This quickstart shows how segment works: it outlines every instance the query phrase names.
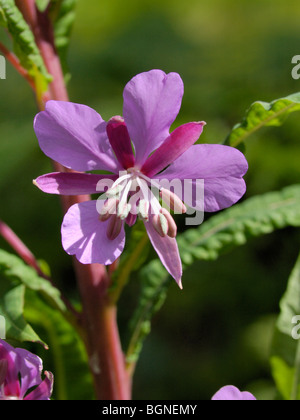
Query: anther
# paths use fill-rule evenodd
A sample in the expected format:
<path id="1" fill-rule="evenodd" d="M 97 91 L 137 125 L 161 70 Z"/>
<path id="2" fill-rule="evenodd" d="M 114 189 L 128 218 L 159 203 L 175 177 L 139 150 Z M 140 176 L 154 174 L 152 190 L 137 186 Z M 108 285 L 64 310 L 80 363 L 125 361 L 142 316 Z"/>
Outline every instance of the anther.
<path id="1" fill-rule="evenodd" d="M 116 186 L 111 188 L 108 190 L 107 190 L 105 194 L 107 198 L 114 198 L 120 195 L 120 192 L 124 189 L 124 185 L 116 185 Z"/>
<path id="2" fill-rule="evenodd" d="M 122 226 L 123 222 L 120 218 L 113 214 L 109 221 L 107 230 L 106 234 L 107 234 L 108 239 L 113 240 L 117 238 L 121 231 Z"/>
<path id="3" fill-rule="evenodd" d="M 145 200 L 146 199 L 141 199 L 138 206 L 138 213 L 144 221 L 148 221 L 149 219 L 149 201 Z"/>
<path id="4" fill-rule="evenodd" d="M 187 208 L 177 195 L 169 190 L 162 188 L 160 191 L 160 195 L 165 204 L 176 214 L 182 214 L 187 212 Z"/>
<path id="5" fill-rule="evenodd" d="M 109 198 L 105 203 L 101 209 L 100 213 L 99 214 L 99 220 L 105 222 L 103 221 L 107 221 L 114 213 L 115 215 L 117 211 L 117 207 L 119 203 L 119 200 L 115 198 Z"/>
<path id="6" fill-rule="evenodd" d="M 169 229 L 168 221 L 166 217 L 161 213 L 154 215 L 151 221 L 154 228 L 161 237 L 166 237 L 168 233 Z"/>
<path id="7" fill-rule="evenodd" d="M 168 226 L 168 230 L 167 235 L 172 238 L 175 238 L 177 234 L 177 226 L 173 218 L 169 212 L 165 209 L 163 208 L 161 209 L 161 213 L 167 220 Z"/>

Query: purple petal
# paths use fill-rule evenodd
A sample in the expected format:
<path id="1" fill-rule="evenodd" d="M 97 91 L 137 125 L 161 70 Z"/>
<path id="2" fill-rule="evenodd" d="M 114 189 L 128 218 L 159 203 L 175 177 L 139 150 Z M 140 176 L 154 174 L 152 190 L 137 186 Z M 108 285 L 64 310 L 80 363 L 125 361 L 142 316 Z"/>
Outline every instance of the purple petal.
<path id="1" fill-rule="evenodd" d="M 231 400 L 240 400 L 247 401 L 245 400 L 253 401 L 257 399 L 250 393 L 248 392 L 243 392 L 239 391 L 239 389 L 233 386 L 226 386 L 222 388 L 213 396 L 212 400 L 214 401 Z"/>
<path id="2" fill-rule="evenodd" d="M 199 138 L 203 130 L 203 126 L 207 123 L 201 122 L 197 123 L 193 122 L 194 123 L 188 123 L 181 126 L 174 130 L 164 142 L 147 160 L 140 170 L 149 177 L 152 177 L 164 169 L 170 164 L 172 163 L 188 150 Z"/>
<path id="3" fill-rule="evenodd" d="M 68 211 L 64 218 L 62 226 L 62 242 L 64 250 L 70 255 L 75 255 L 81 263 L 86 264 L 98 263 L 107 265 L 113 263 L 119 257 L 123 250 L 125 245 L 125 231 L 123 226 L 119 235 L 113 240 L 109 240 L 106 233 L 109 221 L 104 222 L 99 220 L 99 213 L 105 201 L 89 201 L 73 205 Z"/>
<path id="4" fill-rule="evenodd" d="M 180 109 L 183 93 L 183 83 L 180 77 L 177 73 L 172 73 L 166 74 L 160 70 L 153 70 L 135 76 L 126 86 L 124 90 L 124 100 L 123 115 L 132 141 L 135 147 L 136 157 L 136 163 L 141 165 L 150 154 L 154 150 L 159 147 L 162 143 L 169 135 L 170 127 L 174 121 Z"/>
<path id="5" fill-rule="evenodd" d="M 134 167 L 135 159 L 132 148 L 131 140 L 125 123 L 123 118 L 117 116 L 112 118 L 107 124 L 106 130 L 111 145 L 119 162 L 120 162 L 123 168 L 126 169 Z"/>
<path id="6" fill-rule="evenodd" d="M 42 360 L 36 355 L 24 349 L 19 348 L 15 350 L 17 351 L 19 357 L 18 360 L 18 364 L 17 368 L 20 373 L 21 381 L 21 394 L 25 395 L 28 390 L 32 387 L 38 385 L 42 382 L 41 375 L 43 367 Z"/>
<path id="7" fill-rule="evenodd" d="M 0 340 L 0 360 L 7 360 L 7 366 L 6 377 L 4 381 L 4 391 L 5 395 L 10 396 L 15 396 L 20 397 L 20 386 L 19 377 L 18 373 L 19 373 L 18 369 L 19 357 L 15 349 L 3 340 Z"/>
<path id="8" fill-rule="evenodd" d="M 106 133 L 106 123 L 96 111 L 84 105 L 76 104 L 68 102 L 52 101 L 48 101 L 45 110 L 37 115 L 34 122 L 34 129 L 38 139 L 40 147 L 47 156 L 68 168 L 78 171 L 101 170 L 107 170 L 115 173 L 120 168 L 112 152 Z"/>
<path id="9" fill-rule="evenodd" d="M 51 394 L 52 396 L 53 384 L 53 374 L 50 372 L 45 371 L 45 374 L 46 378 L 31 392 L 23 399 L 26 400 L 50 400 Z"/>
<path id="10" fill-rule="evenodd" d="M 188 150 L 164 171 L 153 178 L 170 180 L 179 179 L 185 181 L 186 187 L 191 184 L 195 185 L 197 179 L 201 180 L 204 179 L 204 210 L 208 212 L 214 212 L 229 207 L 238 201 L 244 194 L 246 190 L 246 186 L 243 177 L 248 169 L 248 164 L 243 154 L 236 149 L 228 146 L 212 144 L 203 144 L 193 146 Z M 194 208 L 203 209 L 203 203 L 197 203 L 194 193 L 192 198 L 190 193 L 185 192 L 191 188 L 184 188 L 184 182 L 182 182 L 183 196 L 185 203 Z"/>
<path id="11" fill-rule="evenodd" d="M 79 173 L 66 173 L 58 172 L 44 175 L 39 177 L 33 181 L 36 186 L 45 193 L 67 195 L 76 195 L 93 194 L 97 192 L 105 192 L 105 187 L 110 188 L 117 177 L 116 175 L 102 175 Z"/>
<path id="12" fill-rule="evenodd" d="M 181 278 L 182 276 L 182 266 L 178 248 L 177 243 L 175 238 L 171 238 L 168 236 L 162 238 L 157 232 L 152 225 L 151 221 L 144 223 L 150 240 L 162 263 L 167 270 L 170 274 L 176 281 L 180 288 L 182 288 Z"/>

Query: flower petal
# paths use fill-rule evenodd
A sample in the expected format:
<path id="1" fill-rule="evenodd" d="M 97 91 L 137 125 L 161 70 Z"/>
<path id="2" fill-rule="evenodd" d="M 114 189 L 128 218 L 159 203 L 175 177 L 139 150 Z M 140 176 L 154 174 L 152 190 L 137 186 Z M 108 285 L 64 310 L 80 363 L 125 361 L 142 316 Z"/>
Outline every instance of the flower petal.
<path id="1" fill-rule="evenodd" d="M 31 392 L 23 399 L 25 400 L 50 400 L 53 388 L 53 374 L 50 372 L 45 371 L 45 374 L 46 378 Z"/>
<path id="2" fill-rule="evenodd" d="M 161 237 L 154 228 L 151 221 L 144 223 L 150 240 L 162 263 L 170 274 L 176 281 L 180 288 L 182 288 L 181 278 L 182 276 L 182 266 L 177 243 L 175 238 L 170 238 L 169 236 Z"/>
<path id="3" fill-rule="evenodd" d="M 119 235 L 113 240 L 109 240 L 106 233 L 109 221 L 103 222 L 99 220 L 99 212 L 104 204 L 102 200 L 85 202 L 73 205 L 66 214 L 62 226 L 62 246 L 69 255 L 75 255 L 81 263 L 86 264 L 98 263 L 107 265 L 112 263 L 119 257 L 123 250 L 125 245 L 125 231 L 123 225 Z"/>
<path id="4" fill-rule="evenodd" d="M 33 182 L 39 189 L 46 193 L 66 195 L 76 195 L 93 194 L 97 192 L 105 192 L 105 187 L 110 188 L 117 177 L 116 175 L 101 175 L 81 173 L 66 173 L 58 172 L 56 173 L 52 173 L 40 176 L 35 180 Z"/>
<path id="5" fill-rule="evenodd" d="M 214 212 L 229 207 L 238 201 L 244 194 L 246 190 L 246 186 L 243 177 L 248 169 L 248 164 L 243 154 L 238 150 L 228 146 L 213 144 L 201 144 L 193 146 L 182 155 L 164 171 L 153 178 L 161 180 L 173 180 L 178 179 L 182 180 L 183 198 L 185 203 L 194 208 L 203 209 L 203 203 L 198 203 L 194 193 L 190 195 L 190 188 L 185 187 L 196 184 L 196 180 L 204 180 L 204 210 L 208 212 Z M 200 198 L 203 195 L 199 194 Z"/>
<path id="6" fill-rule="evenodd" d="M 123 115 L 132 141 L 135 147 L 136 157 L 136 163 L 142 165 L 151 152 L 160 146 L 165 139 L 169 136 L 170 127 L 174 121 L 180 109 L 183 93 L 183 83 L 180 77 L 177 73 L 172 73 L 166 74 L 160 70 L 152 70 L 135 76 L 127 85 L 124 90 L 124 100 Z"/>
<path id="7" fill-rule="evenodd" d="M 119 168 L 118 164 L 112 152 L 106 133 L 106 123 L 96 111 L 84 105 L 67 102 L 57 101 L 47 101 L 45 111 L 41 112 L 35 117 L 34 128 L 40 146 L 43 152 L 49 157 L 67 167 L 78 171 L 101 170 L 106 170 L 116 173 Z"/>
<path id="8" fill-rule="evenodd" d="M 250 393 L 248 392 L 242 392 L 237 388 L 233 386 L 226 386 L 222 388 L 212 397 L 212 401 L 221 401 L 232 400 L 230 401 L 236 400 L 253 401 L 257 399 Z"/>
<path id="9" fill-rule="evenodd" d="M 155 175 L 172 163 L 188 150 L 199 138 L 202 133 L 205 122 L 192 123 L 188 123 L 181 126 L 174 130 L 158 149 L 150 156 L 144 164 L 141 169 L 142 172 L 149 177 Z"/>
<path id="10" fill-rule="evenodd" d="M 5 359 L 7 362 L 7 366 L 6 377 L 4 381 L 4 392 L 6 396 L 15 396 L 20 397 L 20 386 L 19 377 L 18 372 L 19 374 L 18 366 L 20 362 L 19 357 L 15 349 L 3 340 L 0 340 L 0 360 Z"/>
<path id="11" fill-rule="evenodd" d="M 25 395 L 28 390 L 34 386 L 38 385 L 42 382 L 41 375 L 43 367 L 43 363 L 41 359 L 37 355 L 33 354 L 25 349 L 17 348 L 16 351 L 19 356 L 19 361 L 18 371 L 20 372 L 21 382 L 21 394 Z"/>

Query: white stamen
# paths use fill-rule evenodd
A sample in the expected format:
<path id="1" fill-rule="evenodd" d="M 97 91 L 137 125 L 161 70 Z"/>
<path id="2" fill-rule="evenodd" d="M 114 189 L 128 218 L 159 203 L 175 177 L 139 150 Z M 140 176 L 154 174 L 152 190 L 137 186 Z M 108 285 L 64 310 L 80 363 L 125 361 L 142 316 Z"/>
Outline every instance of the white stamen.
<path id="1" fill-rule="evenodd" d="M 168 233 L 169 228 L 167 218 L 161 213 L 157 214 L 156 214 L 152 217 L 151 221 L 154 228 L 161 237 L 166 237 Z"/>
<path id="2" fill-rule="evenodd" d="M 100 211 L 99 220 L 104 221 L 108 220 L 111 216 L 112 214 L 116 214 L 117 210 L 117 207 L 120 201 L 115 198 L 109 198 L 105 203 Z"/>
<path id="3" fill-rule="evenodd" d="M 131 205 L 128 203 L 120 203 L 118 207 L 118 217 L 122 218 L 121 219 L 121 220 L 125 220 L 129 214 L 131 209 Z"/>
<path id="4" fill-rule="evenodd" d="M 150 206 L 149 201 L 144 200 L 146 199 L 141 199 L 138 206 L 138 213 L 141 217 L 143 220 L 148 221 L 149 219 L 149 208 Z"/>

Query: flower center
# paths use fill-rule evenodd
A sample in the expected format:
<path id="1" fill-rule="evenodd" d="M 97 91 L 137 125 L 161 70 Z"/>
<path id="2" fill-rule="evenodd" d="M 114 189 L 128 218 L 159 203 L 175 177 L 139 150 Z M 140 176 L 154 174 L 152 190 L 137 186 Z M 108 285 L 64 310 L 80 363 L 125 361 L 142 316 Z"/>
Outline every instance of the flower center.
<path id="1" fill-rule="evenodd" d="M 109 239 L 113 240 L 119 235 L 124 219 L 131 227 L 138 217 L 145 222 L 150 222 L 161 237 L 169 236 L 173 238 L 177 235 L 177 227 L 175 222 L 169 211 L 160 204 L 160 198 L 170 209 L 180 213 L 186 213 L 186 207 L 178 197 L 172 192 L 161 187 L 159 183 L 149 178 L 145 175 L 136 167 L 132 167 L 119 173 L 119 177 L 112 186 L 106 193 L 107 198 L 101 210 L 99 220 L 104 221 L 110 219 L 107 230 L 107 235 Z"/>

